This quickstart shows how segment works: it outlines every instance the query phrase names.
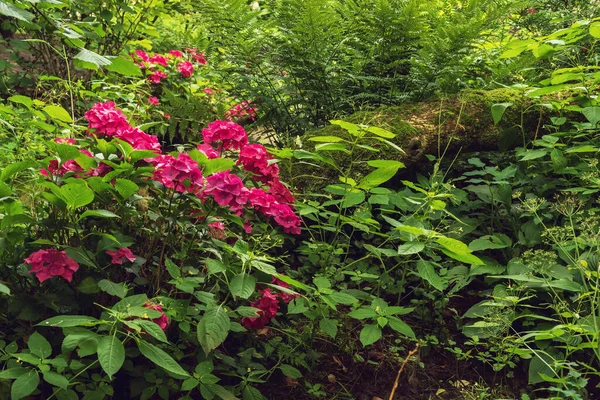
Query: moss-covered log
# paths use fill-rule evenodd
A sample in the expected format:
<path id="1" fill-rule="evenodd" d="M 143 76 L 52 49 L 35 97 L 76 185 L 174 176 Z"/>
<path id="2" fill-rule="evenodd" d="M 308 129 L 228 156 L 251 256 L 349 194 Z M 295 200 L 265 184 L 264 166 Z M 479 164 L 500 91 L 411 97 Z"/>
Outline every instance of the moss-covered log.
<path id="1" fill-rule="evenodd" d="M 360 160 L 377 159 L 399 159 L 409 167 L 421 161 L 429 154 L 437 156 L 445 152 L 446 156 L 450 157 L 458 151 L 470 151 L 499 150 L 523 143 L 523 135 L 530 137 L 543 134 L 543 126 L 550 121 L 550 115 L 547 108 L 536 106 L 533 100 L 524 96 L 522 92 L 511 89 L 498 89 L 487 91 L 466 90 L 452 98 L 440 99 L 433 99 L 423 102 L 384 107 L 375 110 L 358 112 L 340 119 L 353 123 L 381 127 L 392 132 L 397 136 L 391 141 L 404 150 L 403 155 L 392 149 L 382 149 L 378 154 L 365 151 Z M 306 177 L 315 178 L 319 175 L 326 180 L 333 179 L 332 172 L 321 174 L 304 166 L 298 165 L 291 170 L 293 176 L 287 177 L 292 182 L 297 181 L 296 186 L 306 186 Z M 310 132 L 301 138 L 305 150 L 313 150 L 315 144 L 307 139 L 316 136 L 347 136 L 339 126 L 330 125 Z M 492 105 L 500 103 L 512 103 L 506 110 L 499 124 L 494 124 L 491 111 Z M 344 154 L 340 153 L 334 157 L 344 164 Z M 316 182 L 307 186 L 314 186 Z"/>

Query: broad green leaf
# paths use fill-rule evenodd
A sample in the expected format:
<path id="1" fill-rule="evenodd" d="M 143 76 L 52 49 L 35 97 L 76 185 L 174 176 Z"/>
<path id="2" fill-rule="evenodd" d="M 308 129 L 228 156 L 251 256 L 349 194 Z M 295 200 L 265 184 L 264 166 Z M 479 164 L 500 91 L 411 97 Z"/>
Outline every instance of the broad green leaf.
<path id="1" fill-rule="evenodd" d="M 110 59 L 110 63 L 104 67 L 107 71 L 115 72 L 121 75 L 131 77 L 137 77 L 142 76 L 141 70 L 139 66 L 134 63 L 131 59 L 125 58 L 124 56 L 121 56 Z"/>
<path id="2" fill-rule="evenodd" d="M 87 210 L 80 216 L 79 220 L 81 220 L 88 217 L 107 218 L 120 218 L 119 216 L 107 210 Z"/>
<path id="3" fill-rule="evenodd" d="M 122 282 L 123 283 L 116 283 L 106 279 L 103 279 L 98 282 L 98 286 L 99 286 L 101 290 L 113 296 L 118 297 L 122 299 L 125 298 L 129 289 L 126 283 Z"/>
<path id="4" fill-rule="evenodd" d="M 367 346 L 372 344 L 378 341 L 382 336 L 382 332 L 380 327 L 376 325 L 367 325 L 363 327 L 360 333 L 360 340 L 363 346 Z"/>
<path id="5" fill-rule="evenodd" d="M 181 272 L 179 268 L 171 259 L 167 258 L 165 260 L 165 265 L 169 274 L 173 279 L 177 279 L 181 277 Z"/>
<path id="6" fill-rule="evenodd" d="M 540 374 L 552 377 L 558 377 L 557 373 L 551 367 L 554 363 L 553 359 L 549 355 L 544 352 L 540 351 L 536 351 L 530 362 L 529 366 L 528 375 L 528 384 L 534 384 L 544 382 L 543 378 Z"/>
<path id="7" fill-rule="evenodd" d="M 45 112 L 54 120 L 56 120 L 69 123 L 73 122 L 71 115 L 63 107 L 54 105 L 49 105 L 45 107 L 44 106 L 43 111 Z"/>
<path id="8" fill-rule="evenodd" d="M 12 367 L 14 368 L 10 368 L 0 371 L 0 379 L 15 379 L 31 371 L 29 368 L 17 367 Z"/>
<path id="9" fill-rule="evenodd" d="M 208 273 L 211 274 L 221 273 L 227 271 L 227 269 L 225 265 L 219 260 L 213 259 L 206 259 L 205 262 L 207 269 Z"/>
<path id="10" fill-rule="evenodd" d="M 370 160 L 366 162 L 370 166 L 376 168 L 393 168 L 398 169 L 403 168 L 406 166 L 402 162 L 394 160 Z"/>
<path id="11" fill-rule="evenodd" d="M 512 106 L 512 103 L 496 103 L 498 104 L 493 104 L 491 107 L 491 111 L 493 119 L 494 125 L 497 125 L 501 120 L 503 115 L 508 107 Z"/>
<path id="12" fill-rule="evenodd" d="M 387 130 L 377 127 L 371 126 L 366 129 L 366 131 L 374 134 L 380 137 L 388 139 L 394 139 L 396 135 L 393 133 Z"/>
<path id="13" fill-rule="evenodd" d="M 47 339 L 37 332 L 34 332 L 28 339 L 27 345 L 32 354 L 44 359 L 48 358 L 52 352 L 52 348 L 50 344 Z"/>
<path id="14" fill-rule="evenodd" d="M 358 301 L 355 297 L 349 294 L 340 292 L 333 292 L 328 296 L 332 299 L 338 304 L 351 305 L 356 304 Z"/>
<path id="15" fill-rule="evenodd" d="M 296 368 L 290 365 L 286 364 L 281 364 L 279 368 L 283 373 L 286 376 L 295 379 L 299 379 L 303 377 L 302 373 Z"/>
<path id="16" fill-rule="evenodd" d="M 235 296 L 245 299 L 249 298 L 255 291 L 256 279 L 252 276 L 248 274 L 244 273 L 237 275 L 230 281 L 229 286 L 231 293 Z"/>
<path id="17" fill-rule="evenodd" d="M 18 19 L 22 21 L 31 23 L 35 17 L 35 15 L 23 9 L 19 8 L 12 4 L 0 0 L 0 14 Z"/>
<path id="18" fill-rule="evenodd" d="M 6 100 L 8 100 L 15 103 L 22 104 L 28 107 L 30 107 L 34 104 L 33 100 L 29 97 L 21 95 L 15 95 L 10 97 Z"/>
<path id="19" fill-rule="evenodd" d="M 216 159 L 211 159 L 205 162 L 203 171 L 202 171 L 205 176 L 209 176 L 216 173 L 224 171 L 229 170 L 234 166 L 235 162 L 231 159 L 219 158 L 214 158 Z"/>
<path id="20" fill-rule="evenodd" d="M 138 348 L 142 354 L 148 359 L 158 366 L 173 374 L 185 377 L 189 377 L 190 376 L 171 356 L 161 349 L 145 341 L 139 340 L 137 343 Z"/>
<path id="21" fill-rule="evenodd" d="M 1 283 L 0 284 L 0 293 L 5 293 L 3 294 L 10 295 L 11 293 L 10 288 Z"/>
<path id="22" fill-rule="evenodd" d="M 110 378 L 119 371 L 125 359 L 125 350 L 121 341 L 114 335 L 104 336 L 99 340 L 97 348 L 98 355 L 98 359 L 102 368 Z"/>
<path id="23" fill-rule="evenodd" d="M 355 124 L 348 122 L 340 120 L 331 120 L 330 123 L 334 125 L 340 126 L 341 128 L 345 130 L 349 133 L 354 136 L 361 136 L 361 127 Z"/>
<path id="24" fill-rule="evenodd" d="M 361 204 L 365 201 L 365 193 L 362 191 L 350 191 L 345 194 L 345 195 L 342 200 L 342 202 L 340 205 L 341 208 L 347 208 L 355 206 Z"/>
<path id="25" fill-rule="evenodd" d="M 589 31 L 590 35 L 594 37 L 595 38 L 600 38 L 600 22 L 594 22 L 590 24 Z"/>
<path id="26" fill-rule="evenodd" d="M 223 343 L 227 337 L 230 329 L 230 319 L 222 305 L 214 308 L 207 310 L 199 321 L 197 331 L 198 340 L 206 355 Z"/>
<path id="27" fill-rule="evenodd" d="M 127 199 L 138 191 L 139 186 L 130 180 L 121 178 L 117 178 L 114 186 L 123 199 Z"/>
<path id="28" fill-rule="evenodd" d="M 413 331 L 410 327 L 409 325 L 408 325 L 400 319 L 395 317 L 388 317 L 388 325 L 394 330 L 408 337 L 415 338 L 415 335 Z"/>
<path id="29" fill-rule="evenodd" d="M 317 136 L 307 139 L 310 141 L 328 143 L 335 143 L 339 142 L 344 141 L 342 138 L 335 136 Z"/>
<path id="30" fill-rule="evenodd" d="M 512 240 L 507 236 L 503 234 L 495 234 L 493 235 L 486 235 L 472 241 L 469 245 L 469 249 L 472 251 L 478 251 L 492 249 L 500 249 L 512 246 Z"/>
<path id="31" fill-rule="evenodd" d="M 69 183 L 59 188 L 59 192 L 62 198 L 65 202 L 69 208 L 74 209 L 80 208 L 89 204 L 94 200 L 94 192 L 89 188 L 86 185 L 74 183 Z"/>
<path id="32" fill-rule="evenodd" d="M 65 377 L 60 374 L 57 373 L 52 371 L 48 371 L 43 373 L 43 379 L 50 384 L 54 386 L 58 387 L 62 389 L 67 390 L 69 384 L 69 380 Z"/>
<path id="33" fill-rule="evenodd" d="M 473 251 L 464 243 L 456 239 L 451 238 L 447 237 L 440 237 L 436 239 L 436 242 L 448 250 L 458 254 L 469 254 Z"/>
<path id="34" fill-rule="evenodd" d="M 417 242 L 411 241 L 412 242 L 407 242 L 402 245 L 399 246 L 397 253 L 401 255 L 408 255 L 415 254 L 420 252 L 425 249 L 425 244 L 421 242 Z"/>
<path id="35" fill-rule="evenodd" d="M 456 253 L 446 249 L 442 249 L 442 252 L 449 257 L 467 264 L 484 264 L 482 260 L 474 255 L 472 254 L 462 254 Z"/>
<path id="36" fill-rule="evenodd" d="M 373 171 L 361 179 L 358 185 L 359 188 L 369 190 L 381 185 L 394 177 L 400 167 L 396 166 L 389 166 L 391 167 L 379 168 Z"/>
<path id="37" fill-rule="evenodd" d="M 349 152 L 346 147 L 343 143 L 322 143 L 315 146 L 315 150 L 318 151 L 340 151 L 344 152 L 349 153 Z"/>
<path id="38" fill-rule="evenodd" d="M 337 321 L 332 319 L 326 318 L 322 318 L 319 322 L 319 326 L 320 330 L 328 335 L 332 338 L 335 339 L 338 329 L 337 325 Z"/>
<path id="39" fill-rule="evenodd" d="M 101 67 L 110 65 L 111 61 L 105 57 L 102 56 L 92 51 L 82 48 L 79 53 L 74 56 L 74 59 L 80 60 L 84 62 L 84 63 L 88 63 L 92 64 L 97 67 Z"/>
<path id="40" fill-rule="evenodd" d="M 419 260 L 417 263 L 417 275 L 419 276 L 433 286 L 436 290 L 443 291 L 447 285 L 442 279 L 435 271 L 434 267 L 430 262 L 423 260 Z"/>
<path id="41" fill-rule="evenodd" d="M 58 316 L 47 319 L 37 324 L 37 326 L 59 327 L 64 328 L 68 327 L 85 326 L 92 326 L 96 325 L 100 322 L 95 318 L 87 316 L 71 315 L 61 315 L 63 316 Z"/>
<path id="42" fill-rule="evenodd" d="M 37 371 L 32 369 L 27 373 L 22 375 L 15 379 L 12 385 L 11 390 L 11 400 L 19 400 L 23 398 L 28 396 L 36 390 L 40 382 L 39 375 Z"/>
<path id="43" fill-rule="evenodd" d="M 587 107 L 582 109 L 582 112 L 588 121 L 594 125 L 598 124 L 599 121 L 600 123 L 600 107 L 596 106 L 592 107 Z"/>
<path id="44" fill-rule="evenodd" d="M 349 316 L 353 318 L 361 320 L 364 319 L 375 318 L 379 315 L 373 309 L 365 307 L 361 307 L 350 312 L 348 315 Z"/>

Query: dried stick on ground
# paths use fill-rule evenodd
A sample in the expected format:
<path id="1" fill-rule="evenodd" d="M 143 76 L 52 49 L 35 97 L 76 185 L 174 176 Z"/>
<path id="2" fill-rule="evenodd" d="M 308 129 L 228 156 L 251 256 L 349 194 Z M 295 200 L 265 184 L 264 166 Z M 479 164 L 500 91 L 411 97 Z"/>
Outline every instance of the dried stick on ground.
<path id="1" fill-rule="evenodd" d="M 389 397 L 389 400 L 393 400 L 394 395 L 397 388 L 398 387 L 399 379 L 403 371 L 403 370 L 408 362 L 418 351 L 420 346 L 420 342 L 419 341 L 414 349 L 409 352 L 407 356 L 402 363 L 396 377 L 391 393 Z"/>

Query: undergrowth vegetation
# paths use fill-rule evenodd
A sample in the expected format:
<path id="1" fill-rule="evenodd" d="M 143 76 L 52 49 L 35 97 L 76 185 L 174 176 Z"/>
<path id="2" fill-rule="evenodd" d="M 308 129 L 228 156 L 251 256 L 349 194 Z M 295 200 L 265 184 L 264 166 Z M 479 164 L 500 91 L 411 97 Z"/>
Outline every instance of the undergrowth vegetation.
<path id="1" fill-rule="evenodd" d="M 13 399 L 372 399 L 596 399 L 600 392 L 600 197 L 598 73 L 600 26 L 597 1 L 314 0 L 90 2 L 0 0 L 0 397 Z"/>

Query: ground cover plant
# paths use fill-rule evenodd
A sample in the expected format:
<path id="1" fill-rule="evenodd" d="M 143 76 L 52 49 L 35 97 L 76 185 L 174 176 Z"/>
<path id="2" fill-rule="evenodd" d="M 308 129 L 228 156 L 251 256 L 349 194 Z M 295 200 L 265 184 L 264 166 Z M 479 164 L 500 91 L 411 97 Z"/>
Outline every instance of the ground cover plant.
<path id="1" fill-rule="evenodd" d="M 14 399 L 392 399 L 594 399 L 600 395 L 600 307 L 598 299 L 600 276 L 598 46 L 600 27 L 597 2 L 408 0 L 346 1 L 247 0 L 154 2 L 85 2 L 0 0 L 0 397 Z"/>

